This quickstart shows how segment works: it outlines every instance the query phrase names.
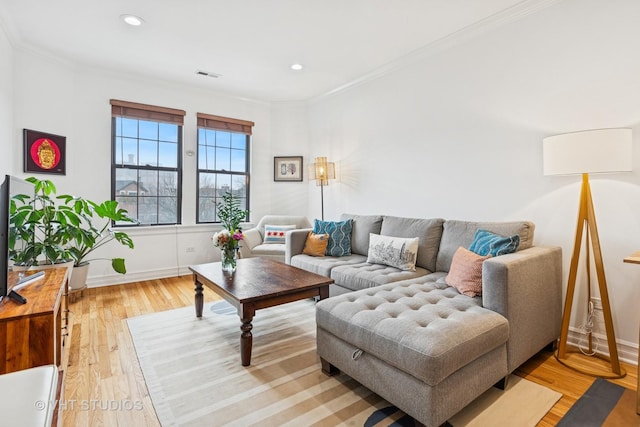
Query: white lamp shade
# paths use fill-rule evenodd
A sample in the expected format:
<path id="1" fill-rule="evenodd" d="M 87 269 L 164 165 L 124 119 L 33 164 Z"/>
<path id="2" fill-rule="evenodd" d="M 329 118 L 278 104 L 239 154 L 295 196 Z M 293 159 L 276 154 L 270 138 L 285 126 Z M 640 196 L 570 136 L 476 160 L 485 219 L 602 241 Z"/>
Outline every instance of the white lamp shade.
<path id="1" fill-rule="evenodd" d="M 544 175 L 559 175 L 593 173 L 606 173 L 632 171 L 632 129 L 620 128 L 618 129 L 601 129 L 576 132 L 548 137 L 543 139 L 543 165 Z"/>

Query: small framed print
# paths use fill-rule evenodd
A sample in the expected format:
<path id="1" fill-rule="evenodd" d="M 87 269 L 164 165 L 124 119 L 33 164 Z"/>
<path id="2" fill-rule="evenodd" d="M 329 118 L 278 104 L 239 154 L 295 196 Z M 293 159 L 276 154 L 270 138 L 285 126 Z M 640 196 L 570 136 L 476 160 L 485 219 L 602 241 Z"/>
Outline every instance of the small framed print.
<path id="1" fill-rule="evenodd" d="M 274 157 L 274 181 L 303 181 L 303 156 L 292 156 L 290 157 Z"/>
<path id="2" fill-rule="evenodd" d="M 27 129 L 23 129 L 24 149 L 24 172 L 65 175 L 66 173 L 66 137 Z"/>

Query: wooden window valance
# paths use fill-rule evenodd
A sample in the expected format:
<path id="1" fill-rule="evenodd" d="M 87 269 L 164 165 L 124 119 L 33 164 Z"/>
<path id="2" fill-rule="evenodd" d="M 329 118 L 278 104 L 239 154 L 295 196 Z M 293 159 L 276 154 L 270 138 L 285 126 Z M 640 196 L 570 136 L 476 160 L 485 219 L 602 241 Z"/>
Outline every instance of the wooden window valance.
<path id="1" fill-rule="evenodd" d="M 176 124 L 182 126 L 184 123 L 184 117 L 186 113 L 184 110 L 175 109 L 144 104 L 112 99 L 111 98 L 110 103 L 112 107 L 112 116 L 118 116 Z"/>
<path id="2" fill-rule="evenodd" d="M 254 122 L 243 120 L 224 117 L 201 113 L 197 113 L 197 123 L 198 127 L 241 133 L 248 135 L 252 135 L 252 127 L 254 126 Z"/>

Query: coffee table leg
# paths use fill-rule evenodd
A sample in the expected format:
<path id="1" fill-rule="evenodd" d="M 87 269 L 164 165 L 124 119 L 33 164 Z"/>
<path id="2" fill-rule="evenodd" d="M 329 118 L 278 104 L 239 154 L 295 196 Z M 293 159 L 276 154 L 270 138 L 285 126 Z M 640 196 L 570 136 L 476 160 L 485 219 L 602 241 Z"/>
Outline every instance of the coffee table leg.
<path id="1" fill-rule="evenodd" d="M 329 297 L 329 285 L 327 285 L 319 288 L 319 299 L 321 300 Z"/>
<path id="2" fill-rule="evenodd" d="M 203 310 L 203 285 L 194 274 L 195 288 L 195 305 L 196 317 L 201 318 Z"/>
<path id="3" fill-rule="evenodd" d="M 242 366 L 249 366 L 251 361 L 252 345 L 252 335 L 251 331 L 253 327 L 252 324 L 252 320 L 255 314 L 255 310 L 251 307 L 243 304 L 240 311 L 242 320 L 241 331 L 242 331 L 240 341 L 241 358 Z"/>

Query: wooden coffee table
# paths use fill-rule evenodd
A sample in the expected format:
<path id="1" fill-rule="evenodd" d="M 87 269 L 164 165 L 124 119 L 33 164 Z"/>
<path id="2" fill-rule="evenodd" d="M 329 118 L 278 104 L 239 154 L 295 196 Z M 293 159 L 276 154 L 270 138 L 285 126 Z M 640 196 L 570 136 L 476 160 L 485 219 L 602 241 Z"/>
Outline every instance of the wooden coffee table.
<path id="1" fill-rule="evenodd" d="M 220 262 L 197 265 L 189 267 L 194 274 L 195 290 L 195 308 L 197 317 L 202 317 L 203 305 L 203 285 L 207 286 L 236 308 L 242 324 L 240 341 L 241 361 L 243 366 L 250 366 L 252 346 L 252 321 L 256 310 L 307 298 L 318 297 L 322 299 L 327 298 L 329 294 L 329 285 L 333 283 L 332 279 L 297 268 L 271 259 L 255 257 L 238 260 L 236 273 L 223 273 Z"/>

